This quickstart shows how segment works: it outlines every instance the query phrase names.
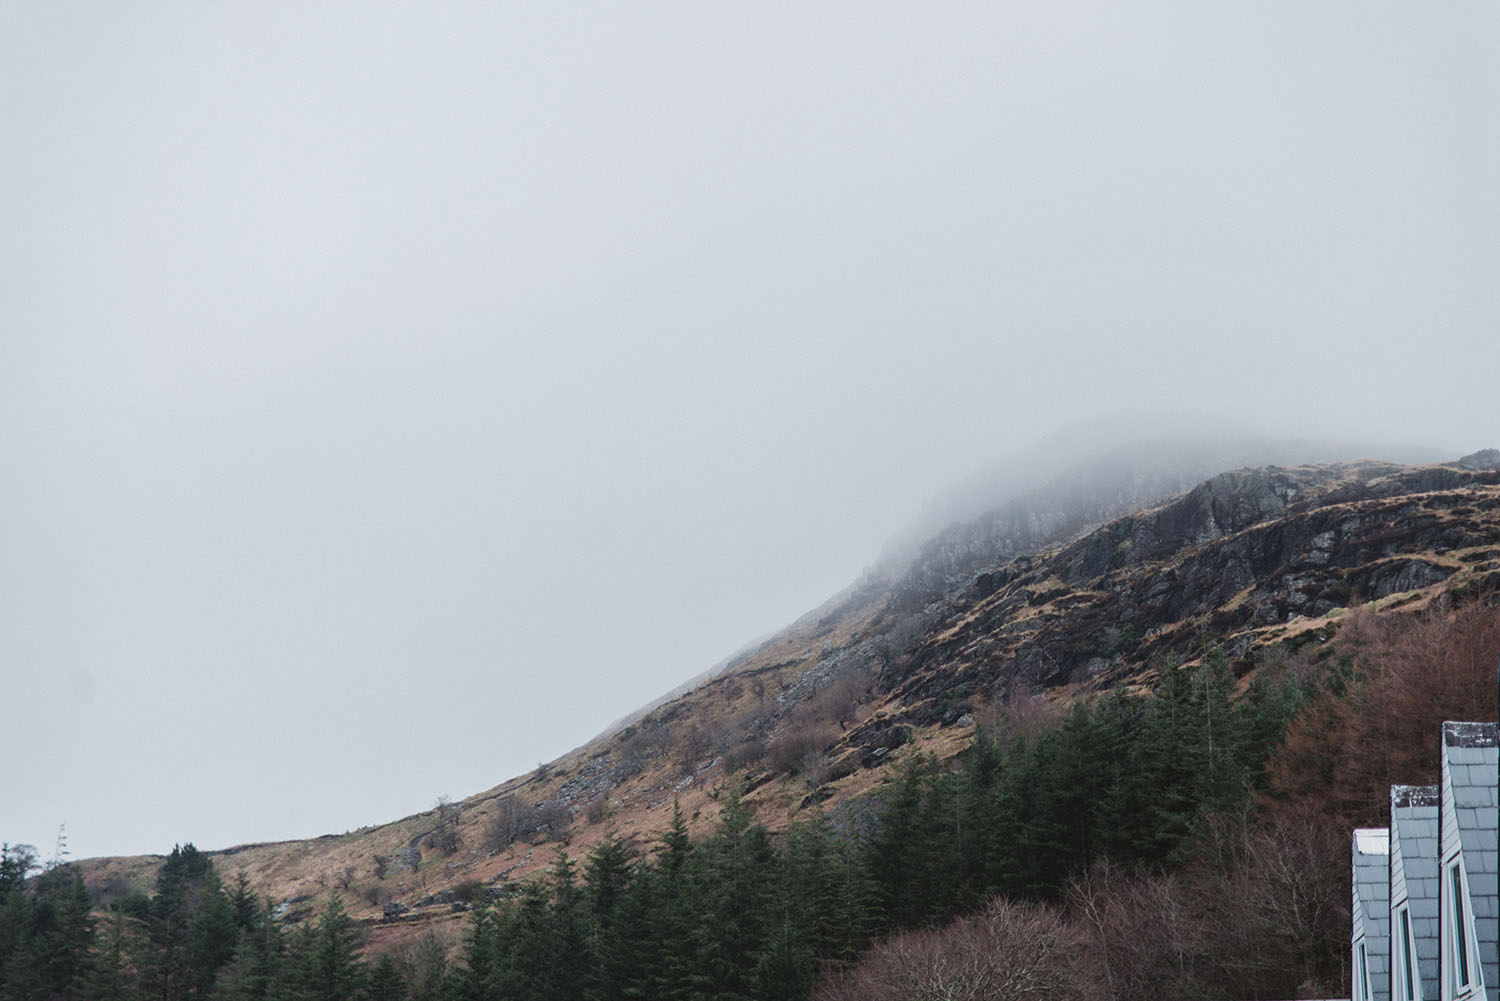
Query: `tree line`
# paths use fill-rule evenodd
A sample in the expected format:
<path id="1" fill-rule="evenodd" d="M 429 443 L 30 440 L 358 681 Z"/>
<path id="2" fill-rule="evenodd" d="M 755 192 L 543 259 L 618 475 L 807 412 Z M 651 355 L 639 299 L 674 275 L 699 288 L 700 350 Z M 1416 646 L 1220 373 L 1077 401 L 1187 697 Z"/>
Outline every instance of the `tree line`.
<path id="1" fill-rule="evenodd" d="M 360 955 L 360 930 L 335 899 L 317 918 L 287 929 L 243 882 L 224 887 L 207 857 L 190 846 L 176 848 L 161 869 L 154 894 L 118 900 L 106 914 L 92 914 L 82 882 L 68 865 L 29 875 L 31 860 L 8 851 L 0 862 L 0 999 L 340 999 L 465 1001 L 660 998 L 666 1001 L 773 1001 L 912 996 L 933 976 L 988 978 L 985 996 L 1191 997 L 1226 991 L 1252 999 L 1337 984 L 1343 973 L 1347 885 L 1342 830 L 1335 839 L 1318 811 L 1320 774 L 1380 736 L 1371 705 L 1400 714 L 1399 692 L 1425 690 L 1410 672 L 1432 671 L 1433 650 L 1399 653 L 1394 634 L 1364 638 L 1337 664 L 1262 672 L 1239 694 L 1224 655 L 1214 652 L 1190 669 L 1166 666 L 1152 694 L 1111 693 L 1077 702 L 1052 725 L 979 727 L 967 752 L 953 767 L 911 752 L 869 808 L 816 812 L 773 837 L 731 787 L 712 832 L 692 838 L 680 812 L 651 844 L 608 835 L 577 860 L 558 847 L 551 867 L 513 899 L 477 907 L 453 956 L 440 949 L 422 966 Z M 1449 713 L 1462 697 L 1493 714 L 1495 651 L 1489 652 L 1483 691 L 1470 681 L 1496 631 L 1493 606 L 1464 627 L 1488 632 L 1466 645 L 1455 641 L 1453 620 L 1430 631 L 1454 667 L 1453 699 L 1420 706 L 1423 713 Z M 1318 743 L 1330 720 L 1345 726 L 1326 738 L 1356 744 L 1343 749 Z"/>

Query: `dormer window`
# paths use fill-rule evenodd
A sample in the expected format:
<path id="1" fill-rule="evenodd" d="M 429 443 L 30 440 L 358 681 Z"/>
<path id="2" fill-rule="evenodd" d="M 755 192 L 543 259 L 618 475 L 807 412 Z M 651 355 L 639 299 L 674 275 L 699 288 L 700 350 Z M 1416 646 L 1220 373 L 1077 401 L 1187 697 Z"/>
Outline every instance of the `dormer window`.
<path id="1" fill-rule="evenodd" d="M 1449 938 L 1451 945 L 1449 955 L 1452 980 L 1455 995 L 1468 991 L 1472 985 L 1471 958 L 1471 946 L 1468 935 L 1467 909 L 1461 860 L 1456 860 L 1449 868 L 1449 918 L 1450 932 Z"/>
<path id="2" fill-rule="evenodd" d="M 1419 982 L 1415 973 L 1415 952 L 1412 938 L 1409 906 L 1403 906 L 1398 912 L 1396 931 L 1398 942 L 1395 952 L 1396 967 L 1394 980 L 1400 1001 L 1421 1001 L 1418 986 Z"/>

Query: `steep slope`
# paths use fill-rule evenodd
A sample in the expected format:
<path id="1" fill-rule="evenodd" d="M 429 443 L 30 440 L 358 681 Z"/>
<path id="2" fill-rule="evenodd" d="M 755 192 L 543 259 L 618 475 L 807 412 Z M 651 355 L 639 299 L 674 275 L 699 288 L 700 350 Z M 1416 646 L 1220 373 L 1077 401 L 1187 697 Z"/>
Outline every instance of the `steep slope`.
<path id="1" fill-rule="evenodd" d="M 762 820 L 774 828 L 819 800 L 839 811 L 867 794 L 912 746 L 947 758 L 968 745 L 974 715 L 1024 696 L 1055 702 L 1107 686 L 1148 685 L 1167 663 L 1193 661 L 1212 645 L 1223 646 L 1243 674 L 1283 644 L 1324 643 L 1336 631 L 1343 609 L 1356 602 L 1380 609 L 1419 607 L 1440 597 L 1500 589 L 1500 453 L 1490 450 L 1453 463 L 1413 466 L 1371 461 L 1224 471 L 1169 499 L 1177 473 L 1143 474 L 1129 463 L 1097 463 L 1092 479 L 1079 473 L 1006 502 L 973 521 L 948 527 L 906 561 L 884 561 L 842 595 L 729 662 L 703 684 L 644 712 L 621 729 L 527 775 L 465 800 L 380 826 L 304 842 L 249 846 L 215 854 L 226 879 L 240 871 L 291 918 L 312 911 L 317 896 L 338 891 L 372 928 L 375 949 L 433 930 L 452 935 L 467 896 L 507 893 L 551 858 L 550 840 L 563 840 L 569 855 L 582 854 L 609 827 L 644 842 L 665 827 L 674 799 L 696 826 L 709 823 L 722 789 L 738 783 Z M 101 895 L 146 888 L 158 858 L 87 862 L 89 885 Z"/>
<path id="2" fill-rule="evenodd" d="M 1220 644 L 1248 670 L 1257 651 L 1331 618 L 1353 602 L 1406 603 L 1430 599 L 1438 585 L 1467 589 L 1500 587 L 1500 473 L 1492 454 L 1445 466 L 1407 467 L 1368 462 L 1291 469 L 1271 468 L 1222 473 L 1168 504 L 1113 521 L 1053 553 L 1020 559 L 977 576 L 969 588 L 943 607 L 893 691 L 903 719 L 931 722 L 942 693 L 960 685 L 992 691 L 996 697 L 1078 683 L 1102 686 L 1141 680 L 1141 672 L 1170 659 L 1191 660 L 1209 643 Z"/>

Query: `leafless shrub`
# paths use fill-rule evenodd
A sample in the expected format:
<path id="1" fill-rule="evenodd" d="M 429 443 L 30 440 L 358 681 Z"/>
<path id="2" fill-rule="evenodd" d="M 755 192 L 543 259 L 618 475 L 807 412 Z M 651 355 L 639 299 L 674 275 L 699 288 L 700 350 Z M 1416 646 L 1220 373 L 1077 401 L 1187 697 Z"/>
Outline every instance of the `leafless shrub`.
<path id="1" fill-rule="evenodd" d="M 355 868 L 352 866 L 346 866 L 339 871 L 335 876 L 335 880 L 337 884 L 341 889 L 348 890 L 351 886 L 354 880 L 355 874 Z"/>
<path id="2" fill-rule="evenodd" d="M 549 837 L 558 837 L 567 828 L 570 817 L 567 807 L 558 800 L 546 800 L 536 803 L 527 803 L 514 796 L 506 796 L 496 802 L 492 815 L 486 826 L 485 843 L 492 850 L 498 850 L 542 832 Z"/>
<path id="3" fill-rule="evenodd" d="M 461 846 L 462 838 L 459 828 L 459 822 L 461 815 L 461 806 L 445 796 L 438 798 L 435 804 L 435 825 L 429 837 L 431 843 L 440 851 L 448 855 L 455 853 Z"/>
<path id="4" fill-rule="evenodd" d="M 1230 988 L 1244 996 L 1284 996 L 1311 990 L 1324 997 L 1347 979 L 1346 959 L 1349 911 L 1347 830 L 1318 810 L 1299 815 L 1273 814 L 1252 827 L 1222 817 L 1212 822 L 1206 836 L 1210 843 L 1201 863 L 1186 872 L 1193 898 L 1202 904 L 1204 925 L 1212 931 L 1205 954 L 1218 974 L 1219 994 Z"/>
<path id="5" fill-rule="evenodd" d="M 811 720 L 803 722 L 797 722 L 783 729 L 769 744 L 768 755 L 770 765 L 779 771 L 800 775 L 810 759 L 824 758 L 826 749 L 838 739 L 838 731 L 832 723 Z"/>
<path id="6" fill-rule="evenodd" d="M 572 818 L 567 806 L 558 800 L 546 800 L 539 803 L 534 807 L 537 824 L 534 830 L 539 831 L 549 840 L 560 840 L 566 832 Z"/>
<path id="7" fill-rule="evenodd" d="M 1176 874 L 1129 871 L 1101 862 L 1071 884 L 1067 895 L 1068 909 L 1091 940 L 1089 951 L 1099 959 L 1108 997 L 1121 1001 L 1177 1001 L 1188 998 L 1329 996 L 1348 980 L 1346 939 L 1349 918 L 1348 863 L 1342 830 L 1319 814 L 1296 819 L 1279 815 L 1255 823 L 1247 815 L 1211 817 L 1202 833 L 1198 857 Z"/>
<path id="8" fill-rule="evenodd" d="M 712 750 L 712 741 L 708 732 L 697 724 L 690 724 L 677 729 L 674 744 L 674 759 L 683 775 L 692 774 L 700 763 Z"/>
<path id="9" fill-rule="evenodd" d="M 873 947 L 855 967 L 828 977 L 814 996 L 816 1001 L 908 1001 L 912 999 L 951 999 L 955 1001 L 1020 1001 L 1024 999 L 1089 999 L 1105 996 L 1097 967 L 1087 948 L 1086 936 L 1063 921 L 1055 911 L 1041 906 L 1023 906 L 996 899 L 982 914 L 957 921 L 944 928 L 904 933 Z"/>
<path id="10" fill-rule="evenodd" d="M 721 755 L 726 771 L 736 771 L 755 766 L 765 759 L 768 749 L 765 739 L 756 731 L 733 733 L 727 735 L 734 741 L 721 749 Z"/>
<path id="11" fill-rule="evenodd" d="M 373 872 L 377 880 L 384 880 L 388 872 L 391 859 L 390 856 L 377 853 L 372 856 L 373 868 Z"/>
<path id="12" fill-rule="evenodd" d="M 824 751 L 816 751 L 807 753 L 798 763 L 794 772 L 805 781 L 809 788 L 817 789 L 829 781 L 833 774 L 833 763 L 829 754 Z"/>
<path id="13" fill-rule="evenodd" d="M 1067 897 L 1069 909 L 1092 941 L 1090 950 L 1099 960 L 1107 996 L 1115 1001 L 1143 1001 L 1202 996 L 1205 987 L 1197 973 L 1198 961 L 1205 947 L 1207 931 L 1192 893 L 1176 875 L 1127 871 L 1107 862 L 1097 864 L 1072 884 Z"/>
<path id="14" fill-rule="evenodd" d="M 607 818 L 609 813 L 607 797 L 600 796 L 589 802 L 585 810 L 586 819 L 592 824 L 596 825 L 603 822 Z"/>
<path id="15" fill-rule="evenodd" d="M 769 728 L 776 708 L 774 703 L 755 708 L 713 725 L 708 734 L 714 750 L 722 759 L 726 770 L 731 771 L 752 767 L 764 760 L 767 750 L 766 732 Z"/>
<path id="16" fill-rule="evenodd" d="M 513 795 L 501 798 L 494 805 L 491 816 L 486 825 L 485 841 L 488 848 L 492 850 L 498 850 L 510 845 L 532 829 L 529 818 L 530 807 Z"/>
<path id="17" fill-rule="evenodd" d="M 649 726 L 643 725 L 632 730 L 621 742 L 618 757 L 618 773 L 621 778 L 627 778 L 639 773 L 654 759 L 666 753 L 672 745 L 671 728 L 663 723 Z"/>
<path id="18" fill-rule="evenodd" d="M 845 674 L 833 680 L 817 697 L 818 711 L 827 719 L 839 725 L 841 729 L 858 722 L 869 712 L 863 705 L 868 686 L 865 680 L 853 674 Z"/>
<path id="19" fill-rule="evenodd" d="M 1003 741 L 1020 739 L 1032 743 L 1044 733 L 1056 729 L 1060 724 L 1064 714 L 1063 707 L 1039 694 L 1027 692 L 1015 692 L 996 710 L 998 729 Z"/>
<path id="20" fill-rule="evenodd" d="M 395 960 L 408 986 L 409 997 L 414 1001 L 436 1001 L 443 996 L 448 970 L 448 953 L 455 943 L 455 936 L 453 932 L 434 930 L 397 950 Z"/>

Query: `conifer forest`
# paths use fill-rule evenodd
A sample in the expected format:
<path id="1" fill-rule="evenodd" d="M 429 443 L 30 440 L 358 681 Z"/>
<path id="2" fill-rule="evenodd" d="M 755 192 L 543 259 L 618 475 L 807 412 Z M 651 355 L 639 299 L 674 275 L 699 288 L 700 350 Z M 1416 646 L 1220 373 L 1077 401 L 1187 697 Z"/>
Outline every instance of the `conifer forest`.
<path id="1" fill-rule="evenodd" d="M 1347 974 L 1347 826 L 1382 819 L 1381 783 L 1424 780 L 1432 720 L 1494 717 L 1500 626 L 1493 603 L 1479 601 L 1453 612 L 1400 619 L 1362 615 L 1345 627 L 1336 661 L 1313 663 L 1291 656 L 1239 685 L 1218 651 L 1190 670 L 1164 664 L 1154 691 L 1099 694 L 1040 724 L 999 711 L 953 768 L 913 753 L 864 809 L 817 811 L 773 837 L 729 787 L 712 833 L 691 838 L 681 813 L 649 844 L 609 836 L 580 858 L 559 845 L 547 874 L 502 900 L 469 886 L 471 910 L 462 942 L 423 942 L 378 956 L 363 952 L 361 930 L 336 897 L 317 915 L 288 927 L 242 878 L 221 877 L 209 855 L 188 844 L 173 847 L 151 891 L 96 907 L 72 865 L 39 865 L 34 848 L 8 846 L 0 863 L 0 997 L 8 1001 L 253 999 L 519 1001 L 647 998 L 715 1001 L 936 997 L 1256 998 L 1335 989 Z"/>

